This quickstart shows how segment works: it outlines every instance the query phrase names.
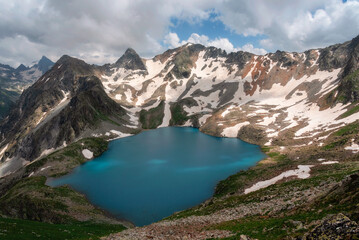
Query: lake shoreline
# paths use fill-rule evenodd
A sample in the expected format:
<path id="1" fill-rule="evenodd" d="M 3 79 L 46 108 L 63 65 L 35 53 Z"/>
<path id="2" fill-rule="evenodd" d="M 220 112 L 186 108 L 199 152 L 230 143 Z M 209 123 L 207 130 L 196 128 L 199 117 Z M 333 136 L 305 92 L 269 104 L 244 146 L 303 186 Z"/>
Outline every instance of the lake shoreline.
<path id="1" fill-rule="evenodd" d="M 231 169 L 231 174 L 217 179 L 211 188 L 211 194 L 207 197 L 196 203 L 188 205 L 190 208 L 197 205 L 207 201 L 212 198 L 215 189 L 219 182 L 227 178 L 233 174 L 241 170 L 248 169 L 256 165 L 259 161 L 263 160 L 266 156 L 262 155 L 259 160 L 255 160 L 255 164 L 245 165 L 246 167 L 233 171 Z M 243 142 L 241 146 L 244 144 L 244 146 L 253 146 L 239 139 L 231 138 L 224 138 L 216 136 L 213 136 L 200 132 L 198 128 L 187 127 L 187 129 L 191 129 L 191 134 L 203 134 L 202 138 L 214 137 L 212 141 L 216 145 L 218 144 L 218 140 L 222 142 L 238 142 L 236 143 Z M 165 128 L 155 129 L 158 131 L 166 132 L 171 131 L 177 131 L 184 132 L 186 131 L 184 127 L 175 127 L 171 128 L 167 127 Z M 149 223 L 144 225 L 150 224 L 154 222 L 159 221 L 166 217 L 171 216 L 175 212 L 182 211 L 188 208 L 188 207 L 185 208 L 177 209 L 173 212 L 163 216 L 152 222 L 147 222 Z M 189 170 L 184 169 L 185 172 L 190 171 L 200 171 L 203 167 L 199 168 L 195 166 L 192 167 L 187 169 Z M 94 202 L 90 202 L 94 205 L 103 209 L 105 209 Z M 229 164 L 226 168 L 232 169 L 237 165 L 229 166 Z M 254 146 L 249 149 L 255 149 L 259 147 L 258 145 Z M 158 160 L 153 162 L 157 164 L 156 168 L 158 168 Z M 228 149 L 233 151 L 233 145 Z M 132 136 L 133 138 L 141 134 L 137 134 Z M 84 191 L 77 191 L 85 195 Z M 145 136 L 141 136 L 141 139 L 146 138 L 146 134 Z M 222 165 L 224 160 L 220 160 L 220 162 Z M 217 165 L 211 167 L 217 169 Z M 144 131 L 140 133 L 145 133 L 150 131 Z M 259 148 L 258 153 L 262 154 Z M 104 155 L 102 154 L 98 157 L 100 158 Z M 111 215 L 116 217 L 116 214 L 111 214 Z M 91 162 L 94 163 L 92 159 L 91 161 L 87 162 L 87 163 Z M 126 219 L 126 217 L 122 217 L 124 218 L 120 220 Z M 241 151 L 237 151 L 237 155 L 238 153 Z M 187 195 L 193 195 L 192 193 Z M 135 225 L 141 225 L 140 223 Z M 126 137 L 121 139 L 126 139 Z M 209 170 L 211 171 L 211 168 Z M 156 136 L 159 137 L 161 136 Z M 177 144 L 172 144 L 175 145 Z M 253 155 L 256 156 L 258 155 Z M 207 182 L 209 181 L 204 181 Z"/>

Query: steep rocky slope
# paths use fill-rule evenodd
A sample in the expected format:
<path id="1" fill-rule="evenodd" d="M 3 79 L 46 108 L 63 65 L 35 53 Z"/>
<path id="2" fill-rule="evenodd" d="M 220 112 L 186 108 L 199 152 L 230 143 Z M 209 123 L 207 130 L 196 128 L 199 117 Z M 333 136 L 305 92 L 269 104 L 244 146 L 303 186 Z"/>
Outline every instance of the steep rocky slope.
<path id="1" fill-rule="evenodd" d="M 4 175 L 37 158 L 43 153 L 90 134 L 99 136 L 116 132 L 119 136 L 137 132 L 143 129 L 178 125 L 199 127 L 201 131 L 212 135 L 230 137 L 239 137 L 247 141 L 268 145 L 292 145 L 309 144 L 322 145 L 325 138 L 334 130 L 358 119 L 357 107 L 358 49 L 358 37 L 351 41 L 321 49 L 307 51 L 303 53 L 290 53 L 278 51 L 261 57 L 245 52 L 230 53 L 211 47 L 189 44 L 168 51 L 151 59 L 141 59 L 133 49 L 129 49 L 116 63 L 98 67 L 64 55 L 53 67 L 32 86 L 23 93 L 18 104 L 1 126 L 1 154 L 4 162 L 1 166 L 0 174 Z"/>

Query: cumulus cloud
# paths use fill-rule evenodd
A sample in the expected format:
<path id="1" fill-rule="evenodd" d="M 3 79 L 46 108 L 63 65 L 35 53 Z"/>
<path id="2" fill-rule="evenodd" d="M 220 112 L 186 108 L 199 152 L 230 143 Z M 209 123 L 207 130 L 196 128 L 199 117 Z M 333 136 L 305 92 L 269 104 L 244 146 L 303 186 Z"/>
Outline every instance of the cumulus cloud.
<path id="1" fill-rule="evenodd" d="M 264 35 L 268 37 L 261 41 L 262 46 L 270 50 L 303 51 L 307 49 L 327 46 L 331 44 L 338 43 L 349 40 L 359 34 L 359 2 L 354 0 L 349 0 L 345 3 L 340 0 L 318 0 L 314 1 L 310 0 L 293 1 L 277 0 L 270 1 L 264 0 L 254 0 L 250 1 L 240 0 L 230 0 L 218 5 L 217 9 L 221 14 L 220 18 L 223 23 L 237 33 L 248 36 Z"/>
<path id="2" fill-rule="evenodd" d="M 170 47 L 175 48 L 179 47 L 181 44 L 180 40 L 177 34 L 171 32 L 167 34 L 164 39 L 164 44 Z"/>
<path id="3" fill-rule="evenodd" d="M 249 44 L 246 44 L 240 48 L 240 50 L 253 53 L 259 55 L 263 55 L 267 53 L 267 51 L 265 49 L 261 48 L 256 48 L 251 44 L 247 43 Z"/>
<path id="4" fill-rule="evenodd" d="M 170 1 L 164 0 L 153 1 L 143 0 L 136 1 L 128 0 L 117 1 L 113 0 L 77 0 L 69 1 L 47 0 L 14 0 L 10 1 L 0 0 L 0 47 L 5 48 L 16 48 L 17 44 L 29 46 L 28 52 L 18 51 L 0 51 L 0 62 L 7 62 L 12 58 L 11 62 L 21 62 L 28 63 L 44 54 L 53 54 L 59 57 L 64 53 L 79 57 L 83 57 L 88 61 L 95 63 L 101 63 L 118 58 L 128 47 L 132 47 L 143 56 L 151 56 L 163 50 L 160 44 L 166 34 L 173 18 L 196 23 L 209 17 L 210 10 L 209 6 L 214 4 L 214 0 L 205 1 L 179 0 Z M 23 43 L 18 42 L 23 38 Z"/>
<path id="5" fill-rule="evenodd" d="M 311 48 L 321 47 L 348 40 L 359 34 L 359 2 L 355 0 L 348 0 L 345 4 L 340 0 L 304 0 L 298 1 L 276 0 L 269 1 L 265 0 L 196 0 L 158 0 L 154 1 L 146 0 L 117 0 L 77 0 L 69 1 L 47 0 L 0 0 L 0 62 L 15 64 L 22 62 L 27 64 L 45 54 L 55 60 L 63 54 L 68 54 L 82 58 L 92 63 L 102 63 L 116 60 L 128 47 L 132 47 L 143 56 L 152 56 L 164 50 L 163 42 L 167 46 L 173 46 L 182 42 L 177 35 L 169 34 L 173 19 L 189 22 L 191 24 L 199 24 L 214 12 L 218 14 L 217 19 L 235 34 L 242 36 L 259 36 L 264 40 L 260 41 L 261 47 L 273 51 L 277 49 L 292 51 L 301 51 Z M 263 49 L 256 49 L 250 44 L 240 47 L 233 46 L 229 39 L 218 37 L 214 39 L 209 39 L 203 36 L 192 36 L 191 41 L 198 41 L 203 44 L 216 46 L 231 51 L 240 49 L 263 54 Z"/>
<path id="6" fill-rule="evenodd" d="M 201 44 L 205 46 L 211 46 L 225 50 L 227 52 L 245 51 L 260 55 L 263 55 L 267 53 L 266 49 L 260 48 L 256 48 L 251 44 L 247 44 L 241 47 L 234 47 L 234 45 L 226 38 L 218 38 L 211 40 L 208 36 L 204 35 L 200 35 L 196 33 L 192 33 L 190 37 L 186 40 L 181 41 L 176 33 L 170 32 L 165 38 L 164 43 L 168 46 L 172 48 L 175 48 L 184 44 L 189 43 Z"/>

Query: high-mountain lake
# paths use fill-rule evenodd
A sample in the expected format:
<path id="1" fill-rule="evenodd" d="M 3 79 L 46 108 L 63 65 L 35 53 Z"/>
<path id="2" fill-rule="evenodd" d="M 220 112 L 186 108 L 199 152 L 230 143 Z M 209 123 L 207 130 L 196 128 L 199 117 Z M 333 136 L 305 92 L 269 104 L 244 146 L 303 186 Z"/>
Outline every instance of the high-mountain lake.
<path id="1" fill-rule="evenodd" d="M 197 205 L 213 196 L 215 185 L 220 181 L 241 170 L 249 168 L 265 157 L 259 146 L 250 144 L 235 138 L 220 138 L 206 135 L 193 128 L 169 127 L 143 132 L 137 135 L 116 140 L 110 142 L 108 150 L 99 157 L 78 167 L 71 173 L 65 176 L 48 182 L 49 186 L 58 186 L 67 184 L 76 190 L 86 195 L 90 202 L 106 210 L 119 218 L 128 220 L 139 226 L 150 224 L 174 213 Z"/>

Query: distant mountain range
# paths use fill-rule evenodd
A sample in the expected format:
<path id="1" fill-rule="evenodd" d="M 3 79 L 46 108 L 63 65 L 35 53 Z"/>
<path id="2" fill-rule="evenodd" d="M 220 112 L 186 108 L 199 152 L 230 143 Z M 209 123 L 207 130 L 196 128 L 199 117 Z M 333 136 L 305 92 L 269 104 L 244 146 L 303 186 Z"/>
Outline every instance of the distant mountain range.
<path id="1" fill-rule="evenodd" d="M 25 65 L 21 64 L 15 69 L 8 65 L 0 64 L 0 119 L 1 119 L 8 114 L 10 109 L 15 103 L 24 89 L 25 89 L 31 85 L 40 77 L 54 65 L 54 64 L 51 60 L 44 56 L 40 60 L 30 67 L 26 67 Z"/>

